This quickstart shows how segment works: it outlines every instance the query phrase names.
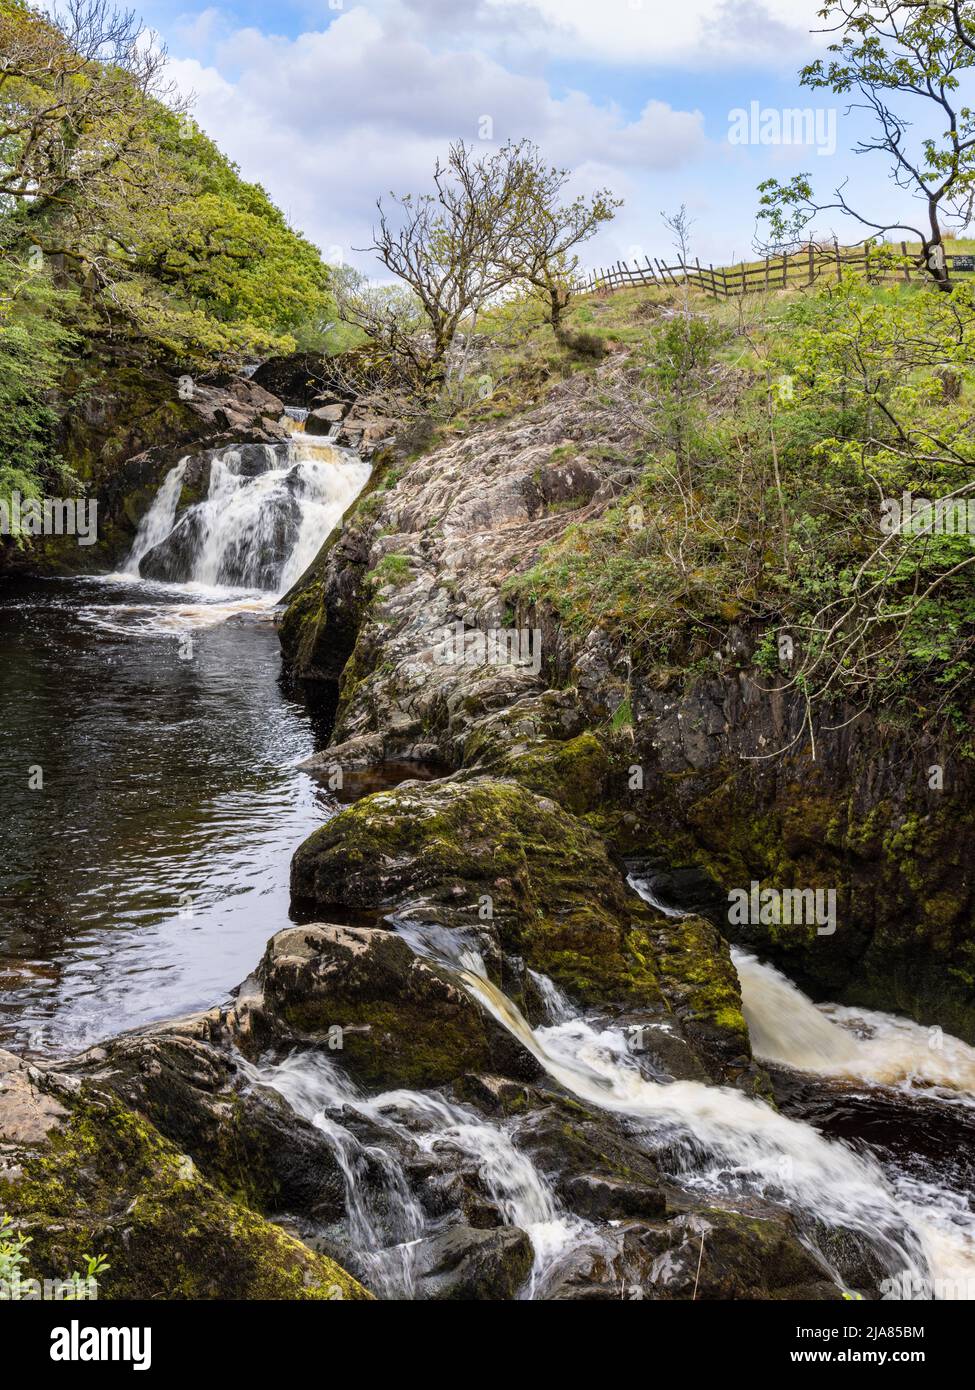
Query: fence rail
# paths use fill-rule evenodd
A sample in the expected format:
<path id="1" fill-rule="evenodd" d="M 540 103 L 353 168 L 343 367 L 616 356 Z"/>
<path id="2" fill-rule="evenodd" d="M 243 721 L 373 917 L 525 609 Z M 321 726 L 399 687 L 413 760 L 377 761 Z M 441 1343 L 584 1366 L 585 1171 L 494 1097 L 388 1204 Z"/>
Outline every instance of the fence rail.
<path id="1" fill-rule="evenodd" d="M 888 281 L 909 282 L 928 278 L 902 241 L 899 254 L 888 246 L 840 247 L 838 243 L 828 246 L 812 243 L 802 252 L 766 258 L 764 262 L 721 268 L 694 263 L 669 266 L 654 258 L 644 257 L 643 264 L 620 261 L 606 269 L 595 271 L 577 283 L 576 292 L 581 295 L 638 286 L 681 287 L 686 284 L 700 288 L 717 299 L 792 287 L 811 286 L 828 279 L 840 280 L 847 270 L 862 270 L 868 279 L 876 283 Z M 950 274 L 975 273 L 975 255 L 949 254 L 944 257 Z"/>

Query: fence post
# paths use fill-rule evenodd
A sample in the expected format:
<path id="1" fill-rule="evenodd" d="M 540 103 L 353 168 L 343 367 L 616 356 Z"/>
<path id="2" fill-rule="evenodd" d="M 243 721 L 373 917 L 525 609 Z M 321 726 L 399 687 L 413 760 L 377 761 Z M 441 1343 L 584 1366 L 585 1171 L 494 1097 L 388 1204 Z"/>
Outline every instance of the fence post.
<path id="1" fill-rule="evenodd" d="M 901 247 L 902 255 L 904 259 L 903 270 L 904 281 L 909 283 L 911 278 L 910 273 L 910 267 L 908 261 L 908 257 L 906 241 L 901 241 Z"/>
<path id="2" fill-rule="evenodd" d="M 841 284 L 842 278 L 842 259 L 839 245 L 838 238 L 834 238 L 834 244 L 836 263 L 837 282 Z"/>
<path id="3" fill-rule="evenodd" d="M 764 275 L 765 291 L 768 292 L 770 287 L 770 262 L 771 258 L 768 254 L 765 259 Z"/>
<path id="4" fill-rule="evenodd" d="M 810 240 L 808 248 L 809 274 L 809 280 L 808 282 L 810 286 L 814 285 L 816 276 L 815 269 L 815 250 L 813 241 Z"/>
<path id="5" fill-rule="evenodd" d="M 788 282 L 789 260 L 788 253 L 783 253 L 783 288 L 787 288 Z"/>

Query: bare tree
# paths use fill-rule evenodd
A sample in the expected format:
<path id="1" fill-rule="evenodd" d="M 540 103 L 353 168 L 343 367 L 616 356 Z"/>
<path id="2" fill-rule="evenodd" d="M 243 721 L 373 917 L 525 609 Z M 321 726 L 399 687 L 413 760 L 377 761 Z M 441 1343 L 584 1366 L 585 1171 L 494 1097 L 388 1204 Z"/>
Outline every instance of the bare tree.
<path id="1" fill-rule="evenodd" d="M 690 311 L 690 286 L 687 274 L 687 266 L 690 254 L 690 236 L 694 223 L 687 211 L 686 205 L 682 204 L 679 210 L 674 214 L 661 213 L 661 218 L 666 228 L 671 232 L 673 239 L 672 243 L 679 256 L 679 262 L 684 273 L 684 311 L 687 316 Z"/>
<path id="2" fill-rule="evenodd" d="M 511 246 L 512 266 L 518 280 L 528 285 L 545 303 L 556 338 L 563 338 L 563 319 L 576 283 L 580 264 L 577 249 L 595 235 L 602 224 L 612 219 L 623 203 L 604 188 L 587 198 L 581 195 L 567 202 L 562 199 L 570 177 L 569 171 L 545 165 L 537 148 L 528 141 L 521 146 L 523 181 L 516 233 Z"/>
<path id="3" fill-rule="evenodd" d="M 835 190 L 832 202 L 817 201 L 807 174 L 798 175 L 785 187 L 774 179 L 763 182 L 760 217 L 771 226 L 771 246 L 783 250 L 798 244 L 815 216 L 827 210 L 841 211 L 874 233 L 909 232 L 922 244 L 918 263 L 943 291 L 952 287 L 944 251 L 945 230 L 963 228 L 971 222 L 975 197 L 975 116 L 959 95 L 962 76 L 975 67 L 975 40 L 972 26 L 975 7 L 968 3 L 910 4 L 900 0 L 825 0 L 822 16 L 840 36 L 830 47 L 830 58 L 812 63 L 802 71 L 802 85 L 843 95 L 856 92 L 863 100 L 851 103 L 849 110 L 865 110 L 875 117 L 876 135 L 857 143 L 857 153 L 881 153 L 888 157 L 893 183 L 924 206 L 925 225 L 875 220 L 853 206 L 847 195 L 848 180 Z M 941 134 L 910 143 L 912 124 L 900 110 L 902 98 L 925 103 L 925 116 Z"/>
<path id="4" fill-rule="evenodd" d="M 375 349 L 375 360 L 367 363 L 360 354 L 353 354 L 362 369 L 355 381 L 347 382 L 357 394 L 362 394 L 378 383 L 397 385 L 411 395 L 423 395 L 429 368 L 429 337 L 427 316 L 418 297 L 406 286 L 372 286 L 357 272 L 349 268 L 339 275 L 333 275 L 332 287 L 340 320 L 359 329 Z"/>
<path id="5" fill-rule="evenodd" d="M 392 196 L 398 212 L 394 218 L 378 200 L 379 222 L 372 247 L 385 266 L 413 291 L 426 317 L 430 338 L 425 375 L 428 389 L 439 387 L 446 374 L 445 361 L 462 322 L 475 320 L 482 307 L 511 283 L 514 276 L 511 249 L 517 231 L 519 211 L 526 205 L 528 175 L 523 157 L 524 143 L 509 143 L 493 153 L 475 159 L 473 149 L 461 141 L 451 146 L 446 163 L 436 162 L 433 193 Z"/>

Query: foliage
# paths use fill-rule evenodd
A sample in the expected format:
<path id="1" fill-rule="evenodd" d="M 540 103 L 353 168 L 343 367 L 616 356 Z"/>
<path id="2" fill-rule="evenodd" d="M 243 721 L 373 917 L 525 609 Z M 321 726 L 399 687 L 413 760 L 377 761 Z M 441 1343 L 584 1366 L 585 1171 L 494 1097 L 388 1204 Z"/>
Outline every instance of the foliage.
<path id="1" fill-rule="evenodd" d="M 21 1300 L 23 1285 L 29 1285 L 30 1279 L 27 1249 L 34 1241 L 21 1230 L 14 1234 L 10 1217 L 4 1213 L 0 1218 L 0 1297 L 14 1301 Z M 92 1281 L 97 1281 L 110 1267 L 106 1258 L 101 1256 L 85 1256 L 85 1269 L 83 1273 L 75 1270 L 64 1281 L 58 1281 L 58 1297 L 64 1301 L 77 1301 L 88 1297 Z"/>
<path id="2" fill-rule="evenodd" d="M 0 496 L 30 495 L 58 473 L 54 428 L 67 400 L 61 388 L 82 351 L 118 361 L 164 361 L 167 366 L 198 371 L 325 344 L 336 318 L 329 271 L 315 248 L 292 229 L 261 187 L 247 182 L 189 117 L 165 80 L 165 56 L 127 12 L 114 10 L 108 0 L 69 0 L 51 15 L 18 0 L 0 0 L 0 392 Z"/>
<path id="3" fill-rule="evenodd" d="M 640 482 L 598 518 L 572 526 L 544 549 L 537 564 L 507 583 L 508 596 L 548 604 L 577 637 L 605 625 L 639 658 L 689 668 L 728 660 L 722 648 L 729 623 L 750 627 L 768 684 L 795 691 L 810 704 L 833 700 L 898 709 L 918 725 L 965 734 L 975 687 L 975 535 L 942 530 L 922 500 L 955 499 L 975 518 L 971 390 L 975 389 L 975 287 L 958 287 L 949 296 L 922 289 L 878 289 L 851 275 L 838 286 L 770 310 L 764 322 L 740 325 L 734 340 L 720 317 L 674 315 L 653 328 L 645 344 L 643 384 L 620 408 L 629 411 L 645 442 Z M 906 492 L 922 507 L 917 521 L 902 506 Z"/>
<path id="4" fill-rule="evenodd" d="M 921 229 L 907 222 L 878 220 L 850 203 L 845 184 L 835 191 L 832 202 L 818 202 L 808 174 L 800 174 L 784 185 L 774 178 L 762 182 L 760 219 L 768 223 L 772 244 L 777 250 L 800 241 L 817 213 L 834 209 L 854 218 L 872 233 L 910 232 L 922 242 L 918 262 L 943 290 L 951 287 L 942 244 L 949 229 L 961 230 L 970 222 L 975 191 L 975 115 L 961 96 L 962 79 L 975 67 L 975 6 L 968 3 L 911 5 L 892 0 L 826 0 L 820 16 L 839 37 L 829 46 L 829 58 L 814 61 L 801 71 L 802 84 L 814 90 L 829 90 L 839 96 L 858 95 L 856 106 L 874 116 L 875 134 L 857 145 L 858 153 L 882 153 L 888 161 L 892 182 L 925 209 Z M 904 113 L 914 104 L 911 119 Z M 914 126 L 920 133 L 912 140 Z"/>
<path id="5" fill-rule="evenodd" d="M 14 269 L 0 261 L 0 500 L 7 500 L 16 491 L 24 498 L 37 495 L 39 479 L 56 467 L 50 439 L 57 419 L 50 401 L 63 367 L 64 355 L 72 345 L 73 337 L 61 320 L 58 303 L 67 297 L 57 295 L 46 276 L 40 273 L 24 285 Z"/>

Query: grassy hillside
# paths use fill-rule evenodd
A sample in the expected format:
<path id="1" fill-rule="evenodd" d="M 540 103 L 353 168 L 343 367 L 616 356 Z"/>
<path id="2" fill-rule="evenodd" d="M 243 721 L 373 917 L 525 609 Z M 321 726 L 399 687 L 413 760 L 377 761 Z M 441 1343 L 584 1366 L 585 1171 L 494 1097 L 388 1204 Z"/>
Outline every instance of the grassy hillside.
<path id="1" fill-rule="evenodd" d="M 232 367 L 249 358 L 320 345 L 334 310 L 329 273 L 316 248 L 292 228 L 259 185 L 248 183 L 185 113 L 166 104 L 173 98 L 147 61 L 122 51 L 113 62 L 88 62 L 51 22 L 19 0 L 0 0 L 0 47 L 5 55 L 0 93 L 0 359 L 0 495 L 65 485 L 53 440 L 54 409 L 70 409 L 70 392 L 83 383 L 88 361 L 164 364 L 174 371 Z"/>
<path id="2" fill-rule="evenodd" d="M 962 283 L 952 296 L 939 295 L 920 282 L 879 287 L 847 274 L 842 283 L 718 303 L 698 292 L 638 288 L 576 299 L 567 320 L 574 351 L 564 351 L 535 307 L 520 301 L 497 310 L 477 326 L 486 337 L 480 370 L 490 387 L 440 430 L 441 437 L 517 411 L 569 372 L 598 373 L 603 396 L 638 419 L 644 446 L 633 462 L 639 480 L 598 516 L 581 515 L 506 587 L 513 606 L 545 605 L 578 638 L 603 625 L 629 650 L 636 668 L 668 664 L 708 669 L 734 626 L 765 635 L 761 649 L 770 684 L 801 692 L 812 708 L 818 701 L 873 705 L 906 728 L 936 731 L 970 757 L 975 627 L 975 550 L 972 533 L 942 533 L 932 511 L 891 530 L 891 516 L 906 492 L 931 502 L 954 496 L 963 510 L 972 491 L 972 403 L 975 398 L 975 285 Z M 566 453 L 580 458 L 602 446 L 596 436 L 586 449 L 568 445 Z M 620 370 L 606 369 L 607 358 L 619 353 Z"/>

